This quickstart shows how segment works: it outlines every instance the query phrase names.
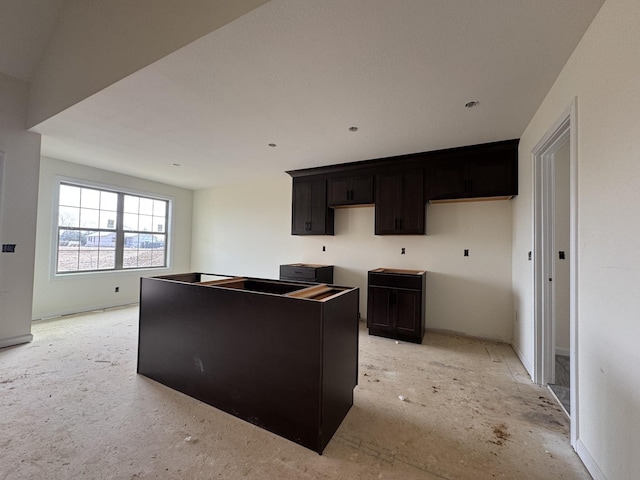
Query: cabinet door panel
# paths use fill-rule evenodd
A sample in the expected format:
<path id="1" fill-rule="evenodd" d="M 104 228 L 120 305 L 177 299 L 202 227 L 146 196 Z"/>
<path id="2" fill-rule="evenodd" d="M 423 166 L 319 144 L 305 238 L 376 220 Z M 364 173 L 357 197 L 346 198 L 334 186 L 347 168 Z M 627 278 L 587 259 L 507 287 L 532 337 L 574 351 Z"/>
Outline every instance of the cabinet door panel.
<path id="1" fill-rule="evenodd" d="M 468 167 L 469 187 L 470 193 L 474 196 L 480 197 L 487 196 L 500 196 L 517 194 L 517 187 L 514 192 L 514 185 L 517 185 L 517 178 L 515 182 L 512 179 L 513 168 L 511 159 L 498 157 L 491 161 L 477 162 L 470 163 Z"/>
<path id="2" fill-rule="evenodd" d="M 373 178 L 372 174 L 367 176 L 357 177 L 353 178 L 351 194 L 351 203 L 356 205 L 373 203 Z"/>
<path id="3" fill-rule="evenodd" d="M 373 202 L 373 174 L 367 174 L 348 177 L 335 178 L 329 179 L 329 187 L 328 202 L 329 206 L 358 205 L 369 204 Z"/>
<path id="4" fill-rule="evenodd" d="M 350 191 L 349 180 L 346 178 L 342 178 L 338 179 L 331 179 L 329 182 L 329 205 L 344 205 L 349 203 L 350 198 Z"/>
<path id="5" fill-rule="evenodd" d="M 310 193 L 309 184 L 305 182 L 295 182 L 294 180 L 293 187 L 292 220 L 292 233 L 296 234 L 307 233 L 308 225 L 310 214 Z"/>
<path id="6" fill-rule="evenodd" d="M 415 333 L 420 331 L 421 311 L 420 313 L 421 305 L 420 293 L 415 291 L 396 290 L 396 298 L 397 302 L 396 307 L 396 327 L 398 331 L 405 333 Z"/>
<path id="7" fill-rule="evenodd" d="M 325 225 L 327 212 L 326 197 L 326 181 L 315 181 L 310 183 L 310 215 L 309 219 L 310 223 L 309 228 L 309 233 L 325 233 Z"/>
<path id="8" fill-rule="evenodd" d="M 402 200 L 402 174 L 382 174 L 377 177 L 377 186 L 375 212 L 375 226 L 376 234 L 395 233 L 398 229 L 398 221 L 401 216 Z"/>
<path id="9" fill-rule="evenodd" d="M 293 186 L 292 211 L 292 235 L 333 235 L 334 231 L 334 221 L 333 210 L 329 209 L 326 202 L 327 196 L 327 181 L 324 179 L 294 179 Z"/>
<path id="10" fill-rule="evenodd" d="M 403 174 L 403 197 L 401 221 L 401 230 L 406 233 L 415 233 L 420 234 L 424 233 L 425 211 L 423 171 L 421 170 L 412 170 L 408 171 Z"/>
<path id="11" fill-rule="evenodd" d="M 457 198 L 465 194 L 466 179 L 464 167 L 459 160 L 451 159 L 443 160 L 436 164 L 431 175 L 431 198 L 436 199 L 440 199 Z"/>
<path id="12" fill-rule="evenodd" d="M 377 287 L 371 286 L 368 290 L 368 310 L 367 314 L 368 326 L 377 328 L 392 329 L 392 296 L 393 289 Z"/>

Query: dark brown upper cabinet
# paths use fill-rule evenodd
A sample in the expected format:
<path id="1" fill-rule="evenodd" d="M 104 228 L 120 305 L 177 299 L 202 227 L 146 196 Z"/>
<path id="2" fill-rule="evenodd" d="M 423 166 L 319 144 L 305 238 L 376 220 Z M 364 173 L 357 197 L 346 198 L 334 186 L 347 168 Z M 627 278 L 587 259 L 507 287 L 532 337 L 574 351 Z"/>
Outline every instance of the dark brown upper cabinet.
<path id="1" fill-rule="evenodd" d="M 329 199 L 328 203 L 330 207 L 334 207 L 372 204 L 374 196 L 373 183 L 373 174 L 333 177 L 329 178 L 328 183 Z"/>
<path id="2" fill-rule="evenodd" d="M 433 162 L 430 177 L 429 197 L 430 201 L 442 201 L 493 197 L 502 198 L 509 198 L 518 194 L 517 181 L 517 144 L 515 149 L 487 149 L 487 151 L 470 152 L 457 158 L 442 158 Z"/>
<path id="3" fill-rule="evenodd" d="M 510 198 L 518 194 L 518 139 L 468 146 L 304 169 L 287 171 L 293 179 L 292 235 L 334 235 L 334 207 L 375 204 L 375 235 L 411 234 L 420 235 L 425 234 L 425 201 L 436 202 L 461 201 L 485 198 Z"/>
<path id="4" fill-rule="evenodd" d="M 421 168 L 378 173 L 376 177 L 375 222 L 375 235 L 416 234 L 425 234 L 424 170 Z"/>
<path id="5" fill-rule="evenodd" d="M 294 178 L 293 183 L 292 220 L 292 235 L 334 235 L 334 211 L 327 206 L 327 183 L 326 179 L 316 179 Z"/>

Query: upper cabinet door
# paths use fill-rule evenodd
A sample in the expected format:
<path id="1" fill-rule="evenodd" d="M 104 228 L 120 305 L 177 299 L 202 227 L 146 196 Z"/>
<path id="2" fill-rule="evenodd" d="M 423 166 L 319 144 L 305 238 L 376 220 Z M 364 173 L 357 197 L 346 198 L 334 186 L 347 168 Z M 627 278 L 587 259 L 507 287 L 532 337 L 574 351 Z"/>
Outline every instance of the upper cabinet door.
<path id="1" fill-rule="evenodd" d="M 439 161 L 434 167 L 430 177 L 431 189 L 430 187 L 431 198 L 436 199 L 442 199 L 457 198 L 465 194 L 466 180 L 466 176 L 464 164 L 458 159 L 448 159 L 443 161 Z"/>
<path id="2" fill-rule="evenodd" d="M 419 168 L 378 174 L 376 180 L 375 223 L 375 235 L 402 234 L 424 234 L 425 228 L 425 213 L 423 169 Z"/>
<path id="3" fill-rule="evenodd" d="M 430 176 L 430 200 L 442 200 L 465 199 L 493 197 L 510 197 L 518 194 L 517 173 L 517 143 L 513 145 L 507 145 L 496 148 L 484 150 L 480 148 L 475 151 L 471 150 L 458 157 L 440 159 L 434 162 Z"/>
<path id="4" fill-rule="evenodd" d="M 329 207 L 369 204 L 373 203 L 373 175 L 370 174 L 345 177 L 329 178 Z"/>
<path id="5" fill-rule="evenodd" d="M 333 211 L 327 207 L 327 194 L 326 196 L 327 183 L 325 179 L 307 180 L 302 180 L 294 179 L 293 184 L 292 213 L 292 235 L 333 235 L 334 231 L 334 218 Z"/>
<path id="6" fill-rule="evenodd" d="M 467 188 L 471 197 L 487 197 L 510 196 L 517 195 L 518 191 L 517 186 L 517 158 L 510 158 L 508 152 L 502 152 L 492 158 L 473 161 L 470 161 L 467 166 L 467 171 L 468 183 Z"/>

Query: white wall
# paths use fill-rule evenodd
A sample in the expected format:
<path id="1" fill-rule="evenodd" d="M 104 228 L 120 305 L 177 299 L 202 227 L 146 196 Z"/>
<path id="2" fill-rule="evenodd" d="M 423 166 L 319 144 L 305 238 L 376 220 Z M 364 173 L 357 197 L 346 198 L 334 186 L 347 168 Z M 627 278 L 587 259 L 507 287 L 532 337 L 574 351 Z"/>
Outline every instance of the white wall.
<path id="1" fill-rule="evenodd" d="M 526 252 L 532 249 L 531 150 L 577 96 L 578 220 L 578 399 L 578 432 L 577 451 L 595 478 L 634 479 L 640 469 L 640 360 L 640 294 L 640 251 L 637 240 L 640 236 L 640 129 L 640 56 L 637 51 L 640 40 L 640 11 L 637 0 L 607 0 L 520 139 L 520 194 L 514 205 L 513 275 L 516 307 L 520 313 L 514 334 L 515 346 L 529 365 L 533 360 L 532 263 L 526 261 Z"/>
<path id="2" fill-rule="evenodd" d="M 153 62 L 235 19 L 267 1 L 265 0 L 190 0 L 186 2 L 171 0 L 69 0 L 61 14 L 53 34 L 33 80 L 29 113 L 29 127 L 33 126 Z"/>
<path id="3" fill-rule="evenodd" d="M 40 157 L 40 136 L 25 130 L 28 87 L 26 83 L 0 73 L 0 151 L 4 152 L 4 176 L 0 191 L 0 244 L 16 244 L 15 253 L 0 253 L 0 347 L 30 341 L 31 311 L 31 302 L 33 287 L 33 254 L 35 246 L 36 210 L 38 190 L 38 172 Z"/>
<path id="4" fill-rule="evenodd" d="M 366 317 L 367 270 L 378 267 L 427 269 L 426 319 L 427 327 L 510 342 L 512 335 L 511 257 L 511 201 L 482 202 L 427 205 L 427 236 L 374 236 L 374 207 L 340 209 L 335 212 L 335 236 L 291 236 L 291 178 L 284 173 L 278 177 L 259 182 L 218 187 L 195 192 L 192 270 L 215 273 L 278 278 L 280 264 L 303 262 L 335 265 L 334 284 L 360 287 L 360 309 L 362 316 Z M 470 257 L 463 257 L 464 249 L 470 249 Z M 406 248 L 406 255 L 401 255 L 401 247 Z"/>
<path id="5" fill-rule="evenodd" d="M 38 319 L 53 316 L 137 302 L 139 298 L 139 280 L 141 276 L 166 274 L 172 272 L 185 272 L 189 270 L 191 250 L 192 191 L 50 158 L 43 157 L 41 162 L 38 206 L 34 293 L 33 298 L 33 318 Z M 53 215 L 53 202 L 57 176 L 65 177 L 94 182 L 108 186 L 130 189 L 144 193 L 168 196 L 173 199 L 173 239 L 170 249 L 171 269 L 163 269 L 75 274 L 54 276 L 55 265 L 51 262 L 55 257 L 55 245 L 56 233 Z M 115 287 L 119 287 L 119 292 L 115 293 Z"/>

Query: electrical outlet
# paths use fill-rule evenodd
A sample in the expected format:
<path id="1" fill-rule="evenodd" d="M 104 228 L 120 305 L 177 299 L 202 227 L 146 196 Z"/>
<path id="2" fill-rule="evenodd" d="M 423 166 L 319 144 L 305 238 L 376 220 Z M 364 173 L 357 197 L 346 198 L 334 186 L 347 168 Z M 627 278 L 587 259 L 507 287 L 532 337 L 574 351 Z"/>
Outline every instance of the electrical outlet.
<path id="1" fill-rule="evenodd" d="M 119 291 L 119 287 L 115 287 L 115 293 L 118 293 Z"/>

